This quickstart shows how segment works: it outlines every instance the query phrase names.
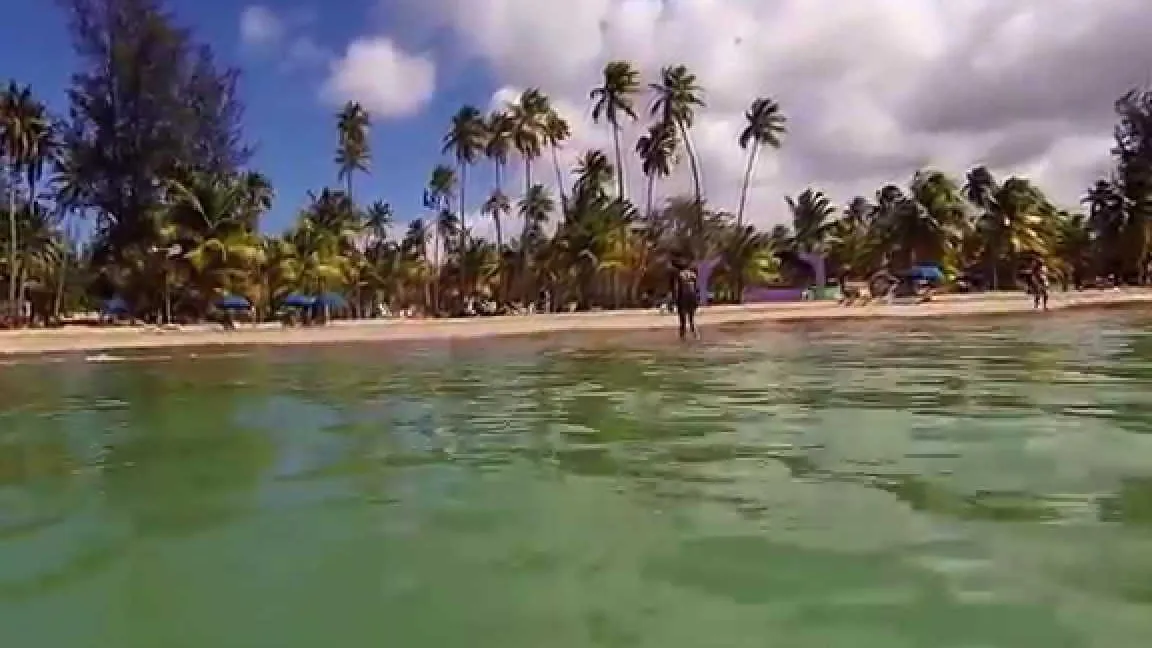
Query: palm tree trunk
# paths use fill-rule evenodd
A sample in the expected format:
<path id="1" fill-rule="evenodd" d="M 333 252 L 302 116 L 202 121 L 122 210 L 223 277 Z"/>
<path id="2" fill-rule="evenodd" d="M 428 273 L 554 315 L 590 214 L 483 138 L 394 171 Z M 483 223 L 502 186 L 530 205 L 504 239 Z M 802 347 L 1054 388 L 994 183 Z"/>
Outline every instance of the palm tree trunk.
<path id="1" fill-rule="evenodd" d="M 521 264 L 521 275 L 520 279 L 521 289 L 521 299 L 527 308 L 529 282 L 527 236 L 529 222 L 526 217 L 522 226 L 520 246 Z M 525 198 L 531 190 L 532 184 L 532 158 L 529 156 L 525 156 Z"/>
<path id="2" fill-rule="evenodd" d="M 754 142 L 749 153 L 740 196 L 737 217 L 737 227 L 742 229 L 748 190 L 759 148 L 755 142 Z"/>
<path id="3" fill-rule="evenodd" d="M 169 265 L 170 261 L 165 257 L 163 270 L 164 292 L 164 323 L 169 325 L 173 323 L 172 312 L 171 287 L 170 282 L 171 279 Z"/>
<path id="4" fill-rule="evenodd" d="M 625 182 L 621 148 L 620 143 L 620 128 L 614 121 L 611 125 L 612 129 L 614 144 L 614 149 L 616 160 L 616 170 L 618 194 L 618 198 L 622 200 L 625 198 Z"/>
<path id="5" fill-rule="evenodd" d="M 17 245 L 17 225 L 15 209 L 16 203 L 16 191 L 14 183 L 9 186 L 9 209 L 8 214 L 9 236 L 7 256 L 9 285 L 8 306 L 10 311 L 16 307 L 17 281 L 16 255 Z M 11 313 L 15 316 L 19 313 Z"/>
<path id="6" fill-rule="evenodd" d="M 696 153 L 689 137 L 688 131 L 682 121 L 676 121 L 682 137 L 689 160 L 694 186 L 694 198 L 696 213 L 696 220 L 695 247 L 698 248 L 694 251 L 698 261 L 703 259 L 705 250 L 704 233 L 703 202 L 701 176 Z"/>
<path id="7" fill-rule="evenodd" d="M 654 219 L 654 198 L 655 176 L 654 174 L 648 174 L 646 182 L 646 207 L 645 220 L 651 223 Z"/>
<path id="8" fill-rule="evenodd" d="M 466 219 L 465 218 L 467 175 L 468 165 L 460 163 L 459 168 L 460 179 L 459 192 L 459 224 L 460 230 L 458 243 L 459 247 L 458 253 L 460 257 L 458 261 L 460 275 L 458 289 L 459 293 L 458 297 L 462 305 L 465 298 L 465 294 L 467 283 L 463 263 L 466 245 L 467 235 Z"/>
<path id="9" fill-rule="evenodd" d="M 466 203 L 465 201 L 466 197 L 467 173 L 468 168 L 466 164 L 461 163 L 458 166 L 460 181 L 458 192 L 459 228 L 460 227 L 459 239 L 460 253 L 464 250 L 467 232 L 465 215 Z"/>
<path id="10" fill-rule="evenodd" d="M 432 290 L 432 307 L 436 315 L 439 316 L 440 304 L 440 236 L 438 224 L 433 233 L 433 266 L 431 274 Z"/>
<path id="11" fill-rule="evenodd" d="M 564 212 L 567 212 L 567 200 L 566 191 L 564 185 L 562 171 L 559 163 L 557 147 L 554 142 L 551 146 L 551 154 L 557 182 L 557 190 L 561 199 L 561 205 Z"/>

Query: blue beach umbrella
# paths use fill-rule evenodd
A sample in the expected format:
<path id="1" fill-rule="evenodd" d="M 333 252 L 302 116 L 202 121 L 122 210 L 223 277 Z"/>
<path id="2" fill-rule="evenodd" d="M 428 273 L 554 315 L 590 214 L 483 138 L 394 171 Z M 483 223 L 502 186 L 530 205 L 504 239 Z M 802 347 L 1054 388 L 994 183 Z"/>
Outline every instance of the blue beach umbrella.
<path id="1" fill-rule="evenodd" d="M 937 282 L 943 281 L 945 277 L 943 273 L 938 266 L 928 264 L 916 265 L 908 274 L 911 278 L 924 281 Z"/>
<path id="2" fill-rule="evenodd" d="M 101 306 L 100 312 L 104 315 L 124 315 L 130 312 L 129 306 L 126 301 L 119 297 L 114 297 L 105 301 Z"/>
<path id="3" fill-rule="evenodd" d="M 216 307 L 222 310 L 246 310 L 252 307 L 248 299 L 241 296 L 228 296 L 221 299 L 216 302 Z"/>
<path id="4" fill-rule="evenodd" d="M 297 293 L 287 295 L 282 302 L 282 305 L 293 308 L 309 308 L 315 305 L 316 301 L 315 297 L 304 295 Z"/>
<path id="5" fill-rule="evenodd" d="M 347 308 L 348 304 L 346 299 L 340 294 L 332 292 L 326 292 L 316 297 L 314 303 L 317 307 L 326 308 L 329 310 L 339 310 Z"/>

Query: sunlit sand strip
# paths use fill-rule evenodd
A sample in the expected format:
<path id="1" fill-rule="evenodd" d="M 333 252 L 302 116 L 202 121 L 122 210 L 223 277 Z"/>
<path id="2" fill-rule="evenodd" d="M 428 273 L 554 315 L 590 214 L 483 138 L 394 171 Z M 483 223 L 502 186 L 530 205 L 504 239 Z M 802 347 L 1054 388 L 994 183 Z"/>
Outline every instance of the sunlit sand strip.
<path id="1" fill-rule="evenodd" d="M 248 345 L 296 345 L 399 341 L 426 341 L 583 332 L 598 333 L 676 329 L 677 317 L 659 314 L 654 309 L 584 313 L 440 320 L 393 319 L 339 322 L 323 327 L 285 329 L 276 324 L 244 326 L 229 332 L 202 325 L 179 330 L 136 327 L 57 329 L 0 332 L 0 355 L 82 352 L 97 354 L 119 350 Z M 847 307 L 821 302 L 710 307 L 703 310 L 698 318 L 705 331 L 711 326 L 778 322 L 827 321 L 850 319 L 897 319 L 942 318 L 1032 313 L 1032 302 L 1025 294 L 1008 294 L 943 296 L 930 303 Z M 1127 290 L 1056 294 L 1050 306 L 1053 311 L 1076 308 L 1096 308 L 1152 304 L 1152 290 L 1134 289 Z M 1055 314 L 1037 313 L 1037 318 Z"/>

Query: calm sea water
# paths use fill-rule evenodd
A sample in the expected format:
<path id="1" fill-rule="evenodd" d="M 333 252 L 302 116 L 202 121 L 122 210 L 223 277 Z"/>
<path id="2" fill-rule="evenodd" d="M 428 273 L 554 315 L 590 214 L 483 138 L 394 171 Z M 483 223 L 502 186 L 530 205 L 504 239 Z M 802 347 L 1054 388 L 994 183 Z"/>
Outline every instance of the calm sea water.
<path id="1" fill-rule="evenodd" d="M 1152 632 L 1152 323 L 1129 313 L 896 326 L 860 323 L 783 331 L 708 331 L 704 343 L 684 346 L 640 337 L 589 346 L 572 339 L 408 348 L 284 349 L 91 363 L 74 358 L 0 365 L 0 645 L 13 648 L 580 647 L 1145 647 Z"/>

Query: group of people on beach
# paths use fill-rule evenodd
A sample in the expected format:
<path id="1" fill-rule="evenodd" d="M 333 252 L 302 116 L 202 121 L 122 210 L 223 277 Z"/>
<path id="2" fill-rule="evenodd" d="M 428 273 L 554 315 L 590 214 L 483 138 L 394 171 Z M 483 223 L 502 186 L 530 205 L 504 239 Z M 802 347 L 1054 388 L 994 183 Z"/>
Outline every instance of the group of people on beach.
<path id="1" fill-rule="evenodd" d="M 694 338 L 699 339 L 699 333 L 696 326 L 695 317 L 700 301 L 698 276 L 691 263 L 681 258 L 671 260 L 670 291 L 671 302 L 679 319 L 679 337 L 684 340 L 690 332 Z M 1029 266 L 1025 274 L 1025 281 L 1028 292 L 1033 296 L 1034 309 L 1048 310 L 1050 286 L 1047 266 L 1041 258 L 1035 258 Z"/>

